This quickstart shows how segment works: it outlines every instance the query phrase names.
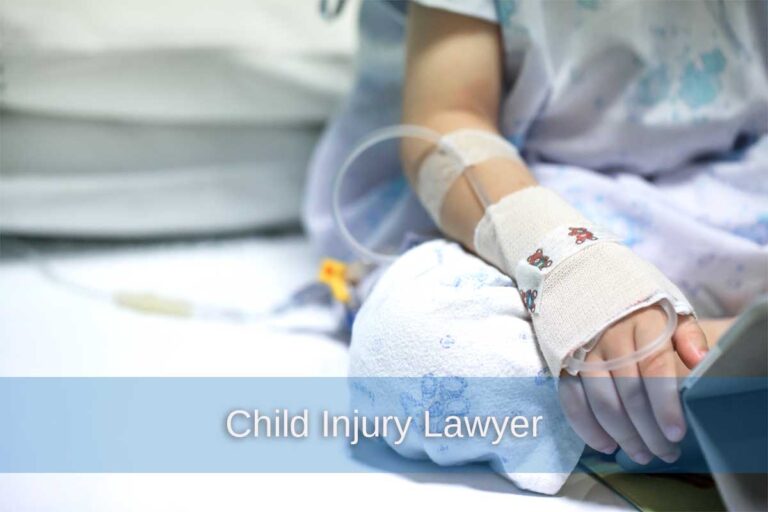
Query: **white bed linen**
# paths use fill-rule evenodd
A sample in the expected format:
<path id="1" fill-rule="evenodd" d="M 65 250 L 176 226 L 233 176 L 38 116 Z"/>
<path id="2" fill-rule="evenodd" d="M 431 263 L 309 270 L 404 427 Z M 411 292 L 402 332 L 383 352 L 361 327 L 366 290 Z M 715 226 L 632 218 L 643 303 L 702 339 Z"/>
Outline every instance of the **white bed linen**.
<path id="1" fill-rule="evenodd" d="M 344 376 L 348 359 L 344 343 L 323 334 L 290 334 L 262 325 L 242 325 L 141 315 L 72 293 L 45 280 L 29 263 L 0 259 L 0 376 Z M 462 509 L 571 510 L 594 510 L 603 503 L 606 510 L 628 509 L 626 504 L 589 476 L 574 474 L 557 498 L 524 493 L 494 474 L 448 474 L 435 469 L 435 473 L 281 474 L 0 474 L 0 509 L 19 511 L 149 511 L 250 509 L 288 506 L 289 510 L 314 509 L 332 500 L 335 510 L 358 510 L 373 502 L 375 510 Z M 50 258 L 58 271 L 82 283 L 105 288 L 144 289 L 204 301 L 254 308 L 266 307 L 314 276 L 316 261 L 304 239 L 296 236 L 87 252 L 83 254 L 61 253 Z M 285 320 L 289 324 L 326 328 L 333 324 L 327 311 L 309 310 Z M 411 464 L 423 471 L 423 463 L 400 459 L 406 468 Z M 387 449 L 381 457 L 399 457 Z"/>
<path id="2" fill-rule="evenodd" d="M 199 319 L 183 319 L 142 314 L 119 308 L 108 302 L 82 296 L 48 281 L 28 262 L 5 262 L 0 270 L 0 376 L 343 376 L 346 371 L 346 347 L 342 342 L 320 334 L 288 333 L 257 323 L 240 324 Z M 315 262 L 302 238 L 285 237 L 186 245 L 87 252 L 79 255 L 62 253 L 49 259 L 51 265 L 66 278 L 101 289 L 145 291 L 202 302 L 261 310 L 265 310 L 296 288 L 314 278 Z M 300 314 L 302 325 L 316 325 L 321 332 L 331 326 L 331 318 L 326 312 L 307 311 Z"/>

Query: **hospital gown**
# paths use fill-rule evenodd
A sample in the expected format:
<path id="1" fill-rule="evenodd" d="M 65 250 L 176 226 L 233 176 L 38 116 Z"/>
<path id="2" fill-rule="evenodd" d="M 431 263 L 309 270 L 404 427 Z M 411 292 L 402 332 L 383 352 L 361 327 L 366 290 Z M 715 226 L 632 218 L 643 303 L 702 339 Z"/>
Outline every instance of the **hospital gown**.
<path id="1" fill-rule="evenodd" d="M 500 132 L 519 147 L 539 183 L 558 192 L 593 221 L 616 231 L 637 253 L 651 261 L 683 289 L 701 316 L 734 315 L 768 288 L 768 32 L 766 1 L 649 2 L 640 0 L 498 0 L 420 0 L 424 4 L 500 24 L 504 48 L 505 89 L 500 116 Z M 399 123 L 404 53 L 405 2 L 363 2 L 357 84 L 318 146 L 311 164 L 304 211 L 305 226 L 321 253 L 344 258 L 354 257 L 334 226 L 330 205 L 332 180 L 345 158 L 365 135 L 380 127 Z M 349 177 L 341 210 L 352 232 L 368 245 L 395 244 L 408 232 L 433 233 L 437 230 L 404 181 L 395 144 L 362 156 L 363 162 Z"/>
<path id="2" fill-rule="evenodd" d="M 768 288 L 768 31 L 766 2 L 713 1 L 581 0 L 546 1 L 534 0 L 420 0 L 424 4 L 500 24 L 504 48 L 504 91 L 500 115 L 500 132 L 519 148 L 538 182 L 560 194 L 593 221 L 622 236 L 626 244 L 659 268 L 682 289 L 701 317 L 735 315 Z M 435 377 L 533 377 L 549 388 L 549 395 L 521 402 L 507 392 L 484 398 L 499 405 L 499 415 L 512 408 L 542 407 L 550 418 L 558 417 L 556 391 L 542 358 L 519 343 L 533 338 L 530 322 L 510 279 L 453 244 L 436 241 L 410 250 L 385 272 L 361 308 L 353 327 L 350 374 L 357 377 L 406 375 L 431 381 Z M 345 158 L 368 132 L 399 122 L 404 52 L 404 2 L 363 2 L 361 14 L 361 42 L 356 86 L 316 150 L 311 166 L 305 206 L 305 226 L 320 252 L 337 257 L 355 258 L 335 227 L 331 213 L 331 185 Z M 341 212 L 352 233 L 369 247 L 394 247 L 411 233 L 440 235 L 403 178 L 396 143 L 364 153 L 345 186 Z M 583 445 L 572 432 L 558 432 L 527 448 L 519 445 L 511 452 L 475 444 L 435 444 L 421 437 L 392 448 L 409 457 L 427 457 L 442 465 L 488 459 L 495 469 L 523 488 L 546 493 L 556 493 L 577 461 Z M 548 473 L 531 474 L 523 468 L 532 460 L 557 463 Z M 385 399 L 411 395 L 394 385 L 378 391 Z M 366 397 L 353 404 L 365 411 Z"/>

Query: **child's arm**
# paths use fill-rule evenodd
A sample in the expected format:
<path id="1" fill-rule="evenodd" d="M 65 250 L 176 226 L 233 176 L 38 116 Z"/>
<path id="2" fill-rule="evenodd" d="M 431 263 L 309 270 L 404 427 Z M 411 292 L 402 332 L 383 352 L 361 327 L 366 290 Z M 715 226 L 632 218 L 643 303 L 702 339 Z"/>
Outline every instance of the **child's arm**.
<path id="1" fill-rule="evenodd" d="M 502 56 L 499 30 L 495 24 L 412 4 L 408 26 L 408 55 L 404 95 L 403 118 L 405 123 L 425 126 L 444 134 L 468 128 L 498 133 L 498 117 L 502 78 Z M 656 379 L 663 385 L 649 386 L 652 377 L 675 377 L 675 349 L 687 367 L 692 367 L 703 358 L 708 345 L 693 316 L 682 317 L 670 344 L 639 363 L 610 372 L 582 372 L 582 376 L 589 375 L 609 377 L 602 379 L 562 379 L 560 389 L 564 409 L 573 427 L 590 446 L 601 451 L 612 451 L 618 443 L 636 462 L 647 463 L 653 453 L 667 460 L 677 458 L 678 448 L 673 444 L 683 438 L 685 425 L 676 387 L 671 379 Z M 586 358 L 588 362 L 614 359 L 631 353 L 650 341 L 664 327 L 665 315 L 657 305 L 634 311 L 611 326 Z M 474 231 L 485 211 L 476 198 L 466 178 L 461 175 L 449 188 L 439 213 L 440 226 L 444 233 L 474 252 Z M 520 190 L 537 184 L 522 161 L 494 158 L 474 166 L 473 173 L 493 203 Z M 403 163 L 410 181 L 417 184 L 417 171 L 424 159 L 434 148 L 423 142 L 409 139 L 402 144 Z M 643 377 L 631 379 L 616 379 L 616 377 Z"/>
<path id="2" fill-rule="evenodd" d="M 407 68 L 403 96 L 403 123 L 427 126 L 441 133 L 448 133 L 460 129 L 478 129 L 498 133 L 498 113 L 501 94 L 502 72 L 500 37 L 497 25 L 480 20 L 412 4 L 409 15 Z M 462 175 L 448 191 L 441 214 L 441 225 L 446 234 L 473 251 L 474 230 L 484 213 L 466 179 Z M 493 159 L 477 165 L 473 173 L 487 191 L 492 191 L 490 201 L 495 202 L 507 195 L 536 183 L 525 165 L 506 159 Z M 403 162 L 408 176 L 413 184 L 420 162 L 433 147 L 419 140 L 408 139 L 403 141 Z"/>

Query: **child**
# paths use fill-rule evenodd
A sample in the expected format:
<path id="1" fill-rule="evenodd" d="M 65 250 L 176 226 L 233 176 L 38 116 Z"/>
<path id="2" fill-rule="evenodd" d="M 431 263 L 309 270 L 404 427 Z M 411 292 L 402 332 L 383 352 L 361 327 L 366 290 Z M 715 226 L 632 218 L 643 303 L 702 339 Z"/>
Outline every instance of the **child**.
<path id="1" fill-rule="evenodd" d="M 395 14 L 403 6 L 377 2 L 363 3 L 360 80 L 353 95 L 315 155 L 308 194 L 307 228 L 324 251 L 340 246 L 328 215 L 329 180 L 357 139 L 374 128 L 392 123 L 401 103 L 402 122 L 422 126 L 444 135 L 443 142 L 465 156 L 470 168 L 453 169 L 434 145 L 413 139 L 402 141 L 402 167 L 430 217 L 403 201 L 387 208 L 374 198 L 378 192 L 359 183 L 357 197 L 347 207 L 347 222 L 365 223 L 365 204 L 401 217 L 400 228 L 418 231 L 431 219 L 445 236 L 461 243 L 466 250 L 507 274 L 517 284 L 545 363 L 553 375 L 567 376 L 564 362 L 577 357 L 589 363 L 626 357 L 649 343 L 665 326 L 664 300 L 680 315 L 670 343 L 641 362 L 606 371 L 586 371 L 561 381 L 559 391 L 563 409 L 576 433 L 592 448 L 609 454 L 619 446 L 635 461 L 645 465 L 655 455 L 668 462 L 676 460 L 686 428 L 675 385 L 652 386 L 653 377 L 674 377 L 701 361 L 708 348 L 702 326 L 715 338 L 725 324 L 695 319 L 691 302 L 700 318 L 733 316 L 768 288 L 768 39 L 765 2 L 606 0 L 499 0 L 421 0 L 408 8 L 405 75 L 400 77 L 393 55 L 403 31 Z M 353 364 L 373 338 L 369 324 L 397 323 L 406 317 L 362 306 L 352 335 Z M 394 160 L 379 159 L 365 179 L 377 184 L 400 168 Z M 387 294 L 394 295 L 409 285 L 397 282 L 395 263 L 387 280 Z M 611 388 L 589 384 L 591 375 L 616 379 Z M 620 234 L 626 245 L 609 242 L 608 230 Z"/>

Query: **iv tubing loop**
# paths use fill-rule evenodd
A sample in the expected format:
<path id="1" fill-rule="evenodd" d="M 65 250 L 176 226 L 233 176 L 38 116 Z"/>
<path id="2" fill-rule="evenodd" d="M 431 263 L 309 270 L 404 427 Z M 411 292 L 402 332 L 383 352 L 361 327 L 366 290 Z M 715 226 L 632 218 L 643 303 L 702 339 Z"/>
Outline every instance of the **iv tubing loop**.
<path id="1" fill-rule="evenodd" d="M 388 140 L 407 137 L 420 139 L 434 144 L 454 156 L 458 162 L 463 162 L 461 156 L 452 148 L 444 143 L 440 133 L 424 127 L 413 125 L 402 124 L 382 128 L 373 132 L 363 139 L 348 156 L 334 180 L 332 195 L 332 212 L 334 221 L 344 239 L 352 250 L 362 259 L 367 262 L 385 264 L 390 263 L 396 259 L 395 255 L 379 253 L 365 246 L 354 237 L 343 220 L 340 203 L 343 182 L 353 163 L 359 158 L 361 154 L 375 145 Z"/>
<path id="2" fill-rule="evenodd" d="M 664 330 L 657 338 L 647 345 L 631 354 L 605 361 L 585 362 L 570 356 L 565 360 L 565 367 L 575 372 L 588 371 L 605 371 L 614 370 L 640 361 L 660 349 L 671 337 L 677 326 L 677 315 L 671 303 L 668 299 L 664 299 L 659 303 L 668 317 L 666 326 Z"/>

